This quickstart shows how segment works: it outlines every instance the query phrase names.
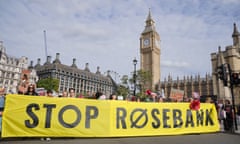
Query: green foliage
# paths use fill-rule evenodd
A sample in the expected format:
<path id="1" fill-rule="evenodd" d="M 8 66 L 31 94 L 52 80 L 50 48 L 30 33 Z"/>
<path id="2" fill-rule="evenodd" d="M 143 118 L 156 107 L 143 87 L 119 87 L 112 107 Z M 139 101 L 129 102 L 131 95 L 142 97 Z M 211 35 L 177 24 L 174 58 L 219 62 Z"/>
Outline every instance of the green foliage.
<path id="1" fill-rule="evenodd" d="M 121 79 L 121 84 L 126 85 L 128 85 L 128 76 L 127 75 L 123 75 Z"/>
<path id="2" fill-rule="evenodd" d="M 147 84 L 151 83 L 151 73 L 148 71 L 138 70 L 136 73 L 136 87 L 137 91 L 136 96 L 139 97 L 143 97 L 146 95 L 144 94 L 146 89 L 147 89 Z M 132 74 L 130 78 L 126 75 L 124 75 L 121 79 L 121 83 L 118 87 L 117 92 L 118 95 L 121 95 L 125 97 L 129 94 L 129 90 L 130 86 L 128 85 L 134 85 L 134 79 Z"/>
<path id="3" fill-rule="evenodd" d="M 58 91 L 59 84 L 59 80 L 54 78 L 43 78 L 45 79 L 40 79 L 37 83 L 37 87 L 42 87 L 46 89 L 47 90 L 51 90 Z"/>
<path id="4" fill-rule="evenodd" d="M 126 97 L 128 95 L 129 91 L 128 80 L 128 76 L 127 75 L 123 75 L 121 79 L 121 84 L 118 85 L 117 91 L 117 95 L 120 95 Z"/>
<path id="5" fill-rule="evenodd" d="M 129 89 L 129 88 L 123 85 L 119 85 L 117 89 L 117 95 L 120 95 L 126 97 L 128 95 Z"/>
<path id="6" fill-rule="evenodd" d="M 137 73 L 137 83 L 140 90 L 141 95 L 142 94 L 144 93 L 147 88 L 148 90 L 147 84 L 148 86 L 150 82 L 151 84 L 152 79 L 151 78 L 151 73 L 148 71 L 139 70 Z"/>

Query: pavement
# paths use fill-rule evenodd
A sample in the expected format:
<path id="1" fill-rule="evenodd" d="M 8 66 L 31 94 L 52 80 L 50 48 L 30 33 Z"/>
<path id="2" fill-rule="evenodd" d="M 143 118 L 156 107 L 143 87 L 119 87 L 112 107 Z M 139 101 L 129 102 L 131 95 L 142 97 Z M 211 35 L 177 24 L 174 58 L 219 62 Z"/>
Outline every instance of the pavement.
<path id="1" fill-rule="evenodd" d="M 54 138 L 53 137 L 51 141 L 41 141 L 38 137 L 37 139 L 31 138 L 23 139 L 19 138 L 13 139 L 4 139 L 2 142 L 0 139 L 0 144 L 143 144 L 195 144 L 239 144 L 240 138 L 239 134 L 223 133 L 219 132 L 221 133 L 214 133 L 196 134 L 180 135 L 162 136 L 158 136 L 136 137 L 122 137 L 100 138 Z"/>

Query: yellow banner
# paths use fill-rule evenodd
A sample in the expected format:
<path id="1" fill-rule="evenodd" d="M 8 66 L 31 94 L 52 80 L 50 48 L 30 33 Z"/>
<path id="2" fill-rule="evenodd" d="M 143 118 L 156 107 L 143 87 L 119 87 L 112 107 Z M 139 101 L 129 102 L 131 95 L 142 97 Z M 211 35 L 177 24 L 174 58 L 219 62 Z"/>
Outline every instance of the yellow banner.
<path id="1" fill-rule="evenodd" d="M 133 102 L 121 101 L 99 100 L 82 99 L 72 98 L 53 98 L 38 96 L 7 95 L 3 117 L 2 137 L 72 137 L 112 137 L 135 136 L 167 135 L 214 132 L 219 131 L 219 127 L 216 110 L 213 104 L 209 104 L 201 103 L 201 108 L 197 111 L 189 110 L 189 103 L 155 103 Z"/>

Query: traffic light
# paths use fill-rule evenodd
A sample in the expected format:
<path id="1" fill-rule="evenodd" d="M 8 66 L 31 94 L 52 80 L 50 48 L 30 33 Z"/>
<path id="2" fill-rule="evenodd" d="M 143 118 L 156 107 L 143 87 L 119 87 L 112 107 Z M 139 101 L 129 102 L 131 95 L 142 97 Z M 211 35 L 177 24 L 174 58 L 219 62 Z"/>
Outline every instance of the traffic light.
<path id="1" fill-rule="evenodd" d="M 217 67 L 218 77 L 220 80 L 224 80 L 223 81 L 224 86 L 227 86 L 227 81 L 228 81 L 226 69 L 224 65 L 222 63 L 222 65 Z"/>
<path id="2" fill-rule="evenodd" d="M 224 79 L 223 72 L 223 65 L 217 67 L 218 77 L 221 81 L 222 80 Z"/>
<path id="3" fill-rule="evenodd" d="M 240 82 L 239 73 L 232 73 L 231 78 L 231 82 L 233 85 L 237 85 L 240 84 Z"/>

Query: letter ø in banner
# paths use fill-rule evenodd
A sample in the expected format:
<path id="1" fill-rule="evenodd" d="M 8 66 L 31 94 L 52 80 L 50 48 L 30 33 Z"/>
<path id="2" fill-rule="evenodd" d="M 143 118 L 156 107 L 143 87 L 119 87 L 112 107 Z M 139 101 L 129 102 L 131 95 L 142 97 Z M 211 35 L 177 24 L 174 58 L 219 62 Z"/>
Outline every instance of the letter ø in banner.
<path id="1" fill-rule="evenodd" d="M 134 109 L 131 113 L 130 118 L 132 125 L 131 123 L 131 128 L 135 127 L 136 128 L 143 128 L 148 122 L 147 110 L 145 109 L 146 110 L 142 109 Z M 140 125 L 138 125 L 138 123 L 142 118 L 143 117 L 145 116 L 145 121 Z M 135 119 L 134 118 L 134 114 L 136 117 L 136 113 L 138 113 L 138 112 L 142 113 Z"/>

